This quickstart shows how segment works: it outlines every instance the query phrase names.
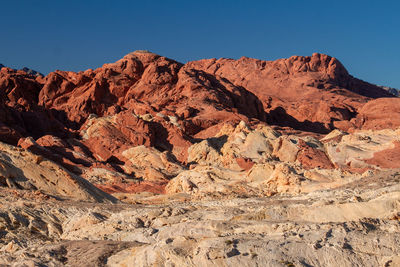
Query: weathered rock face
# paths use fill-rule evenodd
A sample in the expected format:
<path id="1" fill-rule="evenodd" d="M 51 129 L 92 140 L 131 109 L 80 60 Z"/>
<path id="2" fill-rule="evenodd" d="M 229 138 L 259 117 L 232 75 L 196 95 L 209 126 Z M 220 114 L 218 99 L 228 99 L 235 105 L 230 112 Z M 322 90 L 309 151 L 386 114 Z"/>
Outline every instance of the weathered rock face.
<path id="1" fill-rule="evenodd" d="M 314 54 L 310 57 L 293 57 L 270 62 L 247 58 L 242 58 L 238 60 L 222 59 L 213 59 L 190 62 L 184 66 L 190 68 L 200 69 L 217 77 L 243 88 L 255 94 L 262 103 L 267 115 L 267 122 L 314 132 L 326 132 L 340 122 L 349 120 L 355 116 L 358 108 L 368 101 L 368 97 L 391 97 L 388 93 L 377 87 L 351 77 L 346 70 L 338 60 L 325 55 Z"/>
<path id="2" fill-rule="evenodd" d="M 96 159 L 100 161 L 108 161 L 112 157 L 120 158 L 120 153 L 128 148 L 141 145 L 154 146 L 154 141 L 155 137 L 154 130 L 149 123 L 136 116 L 130 112 L 125 112 L 111 116 L 98 118 L 97 116 L 91 116 L 81 128 L 81 135 L 84 143 L 91 151 Z"/>
<path id="3" fill-rule="evenodd" d="M 287 196 L 275 196 L 268 198 L 224 198 L 210 201 L 172 202 L 148 205 L 134 205 L 84 204 L 77 202 L 64 203 L 56 200 L 46 200 L 37 195 L 21 191 L 12 193 L 0 188 L 0 227 L 2 235 L 0 242 L 0 265 L 33 266 L 37 265 L 58 266 L 238 266 L 357 266 L 398 266 L 400 251 L 398 241 L 400 237 L 399 210 L 399 175 L 394 171 L 375 176 L 369 176 L 358 182 L 334 189 L 325 189 L 291 198 Z"/>
<path id="4" fill-rule="evenodd" d="M 56 164 L 42 157 L 31 153 L 23 149 L 14 147 L 0 142 L 0 185 L 8 188 L 32 190 L 39 190 L 47 194 L 69 198 L 77 200 L 107 202 L 116 202 L 115 198 L 101 191 L 85 180 L 67 171 Z"/>
<path id="5" fill-rule="evenodd" d="M 276 166 L 289 166 L 289 172 L 302 175 L 306 170 L 341 168 L 373 169 L 382 166 L 397 166 L 378 159 L 383 152 L 377 150 L 368 154 L 357 165 L 348 152 L 335 152 L 329 146 L 314 139 L 335 128 L 351 132 L 361 129 L 397 128 L 396 116 L 400 113 L 397 109 L 397 98 L 378 98 L 390 96 L 385 90 L 352 77 L 338 60 L 326 55 L 314 54 L 310 57 L 295 57 L 273 61 L 263 61 L 249 58 L 200 60 L 183 64 L 149 52 L 138 51 L 129 54 L 117 62 L 104 65 L 100 68 L 77 73 L 61 71 L 56 71 L 44 77 L 32 75 L 27 72 L 3 68 L 0 72 L 0 140 L 22 147 L 36 154 L 53 160 L 77 175 L 96 177 L 92 170 L 103 170 L 115 184 L 109 186 L 122 186 L 121 181 L 130 177 L 137 181 L 127 183 L 133 186 L 141 180 L 161 186 L 159 193 L 170 179 L 186 171 L 193 173 L 195 169 L 210 166 L 240 173 L 245 171 L 253 173 L 251 181 L 256 180 L 253 169 L 282 170 Z M 386 148 L 394 156 L 397 152 L 393 137 Z M 314 134 L 314 138 L 308 137 L 298 131 L 307 131 Z M 381 109 L 393 115 L 390 119 L 381 114 Z M 264 178 L 272 182 L 280 175 Z M 280 135 L 288 131 L 293 135 Z M 331 146 L 343 146 L 340 142 Z M 297 165 L 301 170 L 293 172 Z M 295 179 L 296 183 L 304 178 Z"/>
<path id="6" fill-rule="evenodd" d="M 379 98 L 381 99 L 371 100 L 361 108 L 357 117 L 351 120 L 355 125 L 356 128 L 369 129 L 377 130 L 389 128 L 390 129 L 395 129 L 400 127 L 400 98 Z"/>
<path id="7" fill-rule="evenodd" d="M 153 148 L 148 148 L 144 146 L 136 146 L 138 147 L 133 147 L 124 151 L 122 154 L 127 160 L 126 164 L 123 167 L 126 173 L 133 173 L 144 180 L 150 180 L 157 181 L 168 180 L 180 173 L 183 169 L 182 166 L 171 158 L 171 155 L 167 152 L 162 153 L 157 150 Z"/>
<path id="8" fill-rule="evenodd" d="M 398 235 L 399 227 L 400 103 L 385 90 L 352 77 L 337 59 L 322 54 L 271 61 L 263 61 L 249 58 L 200 60 L 183 64 L 149 52 L 137 51 L 101 68 L 79 72 L 55 71 L 44 77 L 31 72 L 0 68 L 0 265 L 37 266 L 80 266 L 85 265 L 108 266 L 282 266 L 388 266 L 399 263 Z M 112 205 L 117 199 L 124 203 Z"/>
<path id="9" fill-rule="evenodd" d="M 400 90 L 395 88 L 384 86 L 380 86 L 380 87 L 388 92 L 393 95 L 397 97 L 399 97 L 400 95 Z"/>
<path id="10" fill-rule="evenodd" d="M 30 75 L 23 71 L 18 71 L 3 67 L 0 71 L 0 141 L 6 142 L 15 145 L 17 144 L 19 138 L 23 136 L 32 136 L 38 138 L 47 134 L 55 134 L 64 137 L 68 136 L 68 132 L 63 124 L 58 121 L 55 117 L 57 113 L 50 110 L 46 110 L 38 105 L 38 98 L 42 85 L 36 76 Z"/>
<path id="11" fill-rule="evenodd" d="M 41 87 L 36 81 L 34 77 L 23 73 L 6 68 L 2 68 L 1 71 L 0 88 L 2 101 L 15 107 L 20 106 L 27 108 L 31 108 L 37 103 L 39 94 Z"/>
<path id="12" fill-rule="evenodd" d="M 190 147 L 188 159 L 190 170 L 180 172 L 176 177 L 171 180 L 166 188 L 167 193 L 184 193 L 192 195 L 198 198 L 204 198 L 213 196 L 232 195 L 255 196 L 282 193 L 297 194 L 303 192 L 308 192 L 321 188 L 333 188 L 350 181 L 361 179 L 365 175 L 376 170 L 399 168 L 399 130 L 388 129 L 379 131 L 360 130 L 350 134 L 336 130 L 329 134 L 320 141 L 312 137 L 301 137 L 290 135 L 280 135 L 269 127 L 260 125 L 254 130 L 250 128 L 242 121 L 235 129 L 230 126 L 223 127 L 216 136 L 202 141 Z"/>
<path id="13" fill-rule="evenodd" d="M 51 135 L 47 135 L 40 138 L 35 141 L 32 137 L 22 138 L 19 139 L 18 146 L 36 154 L 42 156 L 55 162 L 61 165 L 65 168 L 74 173 L 78 174 L 82 174 L 82 168 L 91 166 L 92 164 L 96 164 L 94 160 L 90 158 L 88 151 L 75 139 L 69 139 L 63 140 L 57 137 Z"/>
<path id="14" fill-rule="evenodd" d="M 234 124 L 242 120 L 248 123 L 263 122 L 316 133 L 326 133 L 335 128 L 346 130 L 369 127 L 365 118 L 375 125 L 384 124 L 385 118 L 375 118 L 369 106 L 361 109 L 371 98 L 391 96 L 384 89 L 353 78 L 336 58 L 314 53 L 311 57 L 295 57 L 273 61 L 264 61 L 247 58 L 237 60 L 223 59 L 200 60 L 183 64 L 149 52 L 138 51 L 127 55 L 120 60 L 97 69 L 77 73 L 61 71 L 55 71 L 44 77 L 32 75 L 26 72 L 2 68 L 0 72 L 0 90 L 2 102 L 0 108 L 0 139 L 15 145 L 20 137 L 31 136 L 36 139 L 49 134 L 62 138 L 78 137 L 78 130 L 85 131 L 92 126 L 102 131 L 95 138 L 87 138 L 84 143 L 94 155 L 96 160 L 106 161 L 131 145 L 155 146 L 159 149 L 171 151 L 181 162 L 187 159 L 187 149 L 193 142 L 193 138 L 205 138 L 213 136 L 227 122 Z M 109 127 L 104 124 L 110 117 L 114 121 Z M 92 113 L 99 117 L 98 123 L 93 123 Z M 148 122 L 141 121 L 146 115 Z M 116 144 L 109 143 L 112 138 Z M 383 105 L 378 101 L 377 106 Z M 373 101 L 370 105 L 376 106 Z"/>
<path id="15" fill-rule="evenodd" d="M 364 169 L 367 168 L 377 168 L 381 167 L 386 168 L 397 168 L 400 166 L 398 160 L 398 151 L 398 144 L 400 140 L 400 130 L 385 129 L 385 130 L 374 131 L 368 130 L 358 131 L 350 135 L 344 134 L 340 136 L 340 141 L 329 141 L 324 144 L 326 149 L 327 154 L 333 163 L 337 166 L 343 168 L 347 167 Z"/>

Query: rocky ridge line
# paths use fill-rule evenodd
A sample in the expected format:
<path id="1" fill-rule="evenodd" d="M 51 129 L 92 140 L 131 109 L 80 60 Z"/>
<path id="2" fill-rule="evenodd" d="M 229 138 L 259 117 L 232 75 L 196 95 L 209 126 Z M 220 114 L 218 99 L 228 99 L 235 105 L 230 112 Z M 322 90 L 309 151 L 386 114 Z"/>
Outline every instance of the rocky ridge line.
<path id="1" fill-rule="evenodd" d="M 79 72 L 54 71 L 45 77 L 30 75 L 23 71 L 0 68 L 0 265 L 29 266 L 200 266 L 234 266 L 239 265 L 284 266 L 397 266 L 400 261 L 399 243 L 400 101 L 381 88 L 352 77 L 337 59 L 322 54 L 269 61 L 248 58 L 199 60 L 185 64 L 145 51 L 137 51 L 101 68 Z"/>

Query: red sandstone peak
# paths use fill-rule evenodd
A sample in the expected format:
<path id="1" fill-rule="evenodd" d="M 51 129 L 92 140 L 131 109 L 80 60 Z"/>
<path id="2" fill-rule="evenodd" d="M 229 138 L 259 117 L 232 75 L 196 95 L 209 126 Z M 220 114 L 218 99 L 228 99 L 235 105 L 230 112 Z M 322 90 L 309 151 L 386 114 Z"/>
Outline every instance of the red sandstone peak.
<path id="1" fill-rule="evenodd" d="M 183 159 L 187 148 L 197 138 L 212 137 L 224 123 L 237 123 L 242 120 L 250 124 L 265 123 L 278 126 L 284 131 L 290 130 L 318 133 L 326 133 L 335 128 L 346 130 L 367 126 L 372 117 L 361 108 L 373 98 L 392 96 L 381 88 L 352 77 L 338 60 L 327 55 L 315 53 L 311 56 L 293 56 L 289 58 L 272 61 L 266 61 L 244 57 L 237 60 L 223 58 L 194 61 L 182 64 L 171 59 L 146 51 L 136 51 L 113 63 L 105 64 L 98 69 L 79 72 L 55 71 L 42 78 L 29 75 L 25 72 L 2 68 L 0 72 L 0 88 L 3 110 L 1 120 L 4 136 L 14 135 L 19 137 L 10 139 L 12 144 L 21 136 L 32 136 L 36 139 L 49 134 L 55 135 L 62 138 L 79 136 L 79 130 L 87 126 L 90 113 L 97 116 L 104 135 L 84 141 L 93 154 L 101 151 L 102 157 L 106 161 L 126 144 L 155 146 L 163 150 L 173 151 L 177 158 Z M 134 126 L 129 126 L 128 120 L 119 120 L 121 116 L 135 116 Z M 113 147 L 108 139 L 120 139 L 120 145 Z M 114 119 L 106 125 L 100 121 L 105 117 Z M 103 144 L 103 147 L 95 147 L 95 144 Z"/>
<path id="2" fill-rule="evenodd" d="M 136 51 L 115 62 L 81 72 L 55 71 L 44 77 L 6 68 L 0 71 L 0 266 L 48 265 L 53 266 L 97 266 L 102 262 L 111 265 L 151 266 L 156 265 L 238 265 L 248 262 L 258 266 L 269 262 L 289 266 L 299 265 L 334 266 L 400 266 L 399 232 L 400 104 L 400 98 L 391 97 L 383 88 L 353 78 L 337 59 L 321 54 L 268 61 L 243 57 L 239 59 L 205 59 L 184 64 L 146 51 Z"/>

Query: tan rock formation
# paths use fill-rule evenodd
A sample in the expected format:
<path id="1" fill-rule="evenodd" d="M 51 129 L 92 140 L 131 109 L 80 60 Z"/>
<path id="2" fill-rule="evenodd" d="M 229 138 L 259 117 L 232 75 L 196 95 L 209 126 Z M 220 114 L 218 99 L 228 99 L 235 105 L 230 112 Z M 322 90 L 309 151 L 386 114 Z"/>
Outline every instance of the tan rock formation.
<path id="1" fill-rule="evenodd" d="M 175 162 L 169 153 L 160 153 L 157 149 L 153 148 L 148 148 L 144 146 L 136 146 L 122 152 L 122 154 L 127 160 L 126 164 L 123 167 L 126 173 L 131 173 L 138 177 L 142 178 L 145 180 L 155 181 L 166 180 L 171 178 L 175 176 L 183 170 L 179 163 Z"/>
<path id="2" fill-rule="evenodd" d="M 116 202 L 116 199 L 98 189 L 84 179 L 67 171 L 58 165 L 40 156 L 33 154 L 28 151 L 2 143 L 0 143 L 0 181 L 2 186 L 18 189 L 37 190 L 42 191 L 47 194 L 72 199 L 86 201 L 111 202 Z"/>

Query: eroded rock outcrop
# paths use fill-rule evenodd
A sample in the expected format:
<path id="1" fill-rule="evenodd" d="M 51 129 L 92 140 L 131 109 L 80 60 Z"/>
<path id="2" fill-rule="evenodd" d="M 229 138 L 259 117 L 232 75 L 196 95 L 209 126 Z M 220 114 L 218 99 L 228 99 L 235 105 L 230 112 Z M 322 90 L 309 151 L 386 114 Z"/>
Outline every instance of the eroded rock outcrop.
<path id="1" fill-rule="evenodd" d="M 325 143 L 327 154 L 331 160 L 337 167 L 344 168 L 348 167 L 357 169 L 376 168 L 399 168 L 397 152 L 400 135 L 399 129 L 395 130 L 387 129 L 377 131 L 367 130 L 357 131 L 352 134 L 343 134 L 340 139 L 340 141 L 329 141 Z"/>
<path id="2" fill-rule="evenodd" d="M 135 51 L 114 63 L 106 64 L 97 69 L 78 72 L 55 71 L 44 77 L 6 68 L 0 70 L 1 103 L 0 108 L 0 140 L 16 145 L 21 137 L 32 136 L 35 140 L 50 134 L 61 139 L 82 137 L 82 145 L 88 147 L 93 161 L 113 163 L 124 160 L 119 154 L 130 147 L 138 145 L 153 146 L 160 150 L 168 150 L 182 163 L 188 158 L 188 148 L 198 140 L 215 136 L 226 123 L 234 125 L 242 121 L 252 125 L 264 123 L 281 126 L 280 132 L 304 130 L 315 133 L 327 133 L 335 128 L 350 131 L 358 128 L 397 127 L 395 120 L 389 123 L 374 108 L 380 109 L 384 104 L 395 117 L 398 112 L 391 98 L 372 100 L 370 98 L 387 97 L 391 96 L 382 88 L 359 80 L 351 76 L 337 59 L 321 54 L 314 54 L 310 57 L 294 57 L 272 61 L 265 61 L 247 58 L 237 60 L 225 59 L 213 59 L 196 61 L 185 64 L 145 51 Z M 244 168 L 248 169 L 252 163 L 250 158 L 255 155 L 244 155 L 236 161 Z M 321 156 L 318 150 L 314 150 L 316 159 Z M 304 162 L 309 160 L 302 156 Z"/>
<path id="3" fill-rule="evenodd" d="M 0 68 L 0 142 L 0 172 L 0 265 L 31 266 L 103 266 L 235 266 L 239 265 L 308 266 L 396 266 L 399 261 L 399 222 L 400 114 L 398 98 L 394 98 L 385 90 L 352 77 L 337 59 L 322 54 L 269 61 L 248 58 L 199 60 L 184 64 L 146 51 L 136 51 L 115 62 L 81 72 L 55 71 L 44 77 L 29 71 Z"/>
<path id="4" fill-rule="evenodd" d="M 385 168 L 398 168 L 399 130 L 392 130 L 370 131 L 360 130 L 351 134 L 336 130 L 325 136 L 321 141 L 309 136 L 300 137 L 291 135 L 281 135 L 269 127 L 259 125 L 256 129 L 252 129 L 242 121 L 235 127 L 227 125 L 214 137 L 202 141 L 190 147 L 188 159 L 190 170 L 182 172 L 170 181 L 166 189 L 166 193 L 185 193 L 199 197 L 206 197 L 214 194 L 223 195 L 229 190 L 233 194 L 240 191 L 244 195 L 271 195 L 279 193 L 297 194 L 301 192 L 307 192 L 323 188 L 336 187 L 360 179 L 372 171 L 376 171 Z"/>
<path id="5" fill-rule="evenodd" d="M 265 198 L 227 198 L 189 202 L 171 202 L 148 205 L 133 205 L 85 204 L 74 202 L 65 203 L 55 200 L 50 201 L 22 192 L 10 193 L 0 187 L 0 227 L 2 235 L 0 242 L 0 265 L 34 265 L 45 264 L 51 266 L 72 265 L 140 266 L 169 265 L 189 266 L 270 265 L 283 266 L 294 265 L 333 266 L 397 266 L 400 252 L 398 244 L 399 234 L 399 174 L 393 171 L 366 177 L 361 181 L 334 189 L 324 189 L 294 197 L 280 196 Z"/>
<path id="6" fill-rule="evenodd" d="M 116 202 L 115 198 L 103 192 L 95 187 L 84 179 L 67 171 L 63 168 L 41 156 L 33 154 L 23 149 L 14 147 L 0 142 L 0 147 L 1 151 L 0 156 L 0 180 L 1 186 L 18 189 L 35 190 L 43 191 L 46 194 L 85 201 Z"/>

